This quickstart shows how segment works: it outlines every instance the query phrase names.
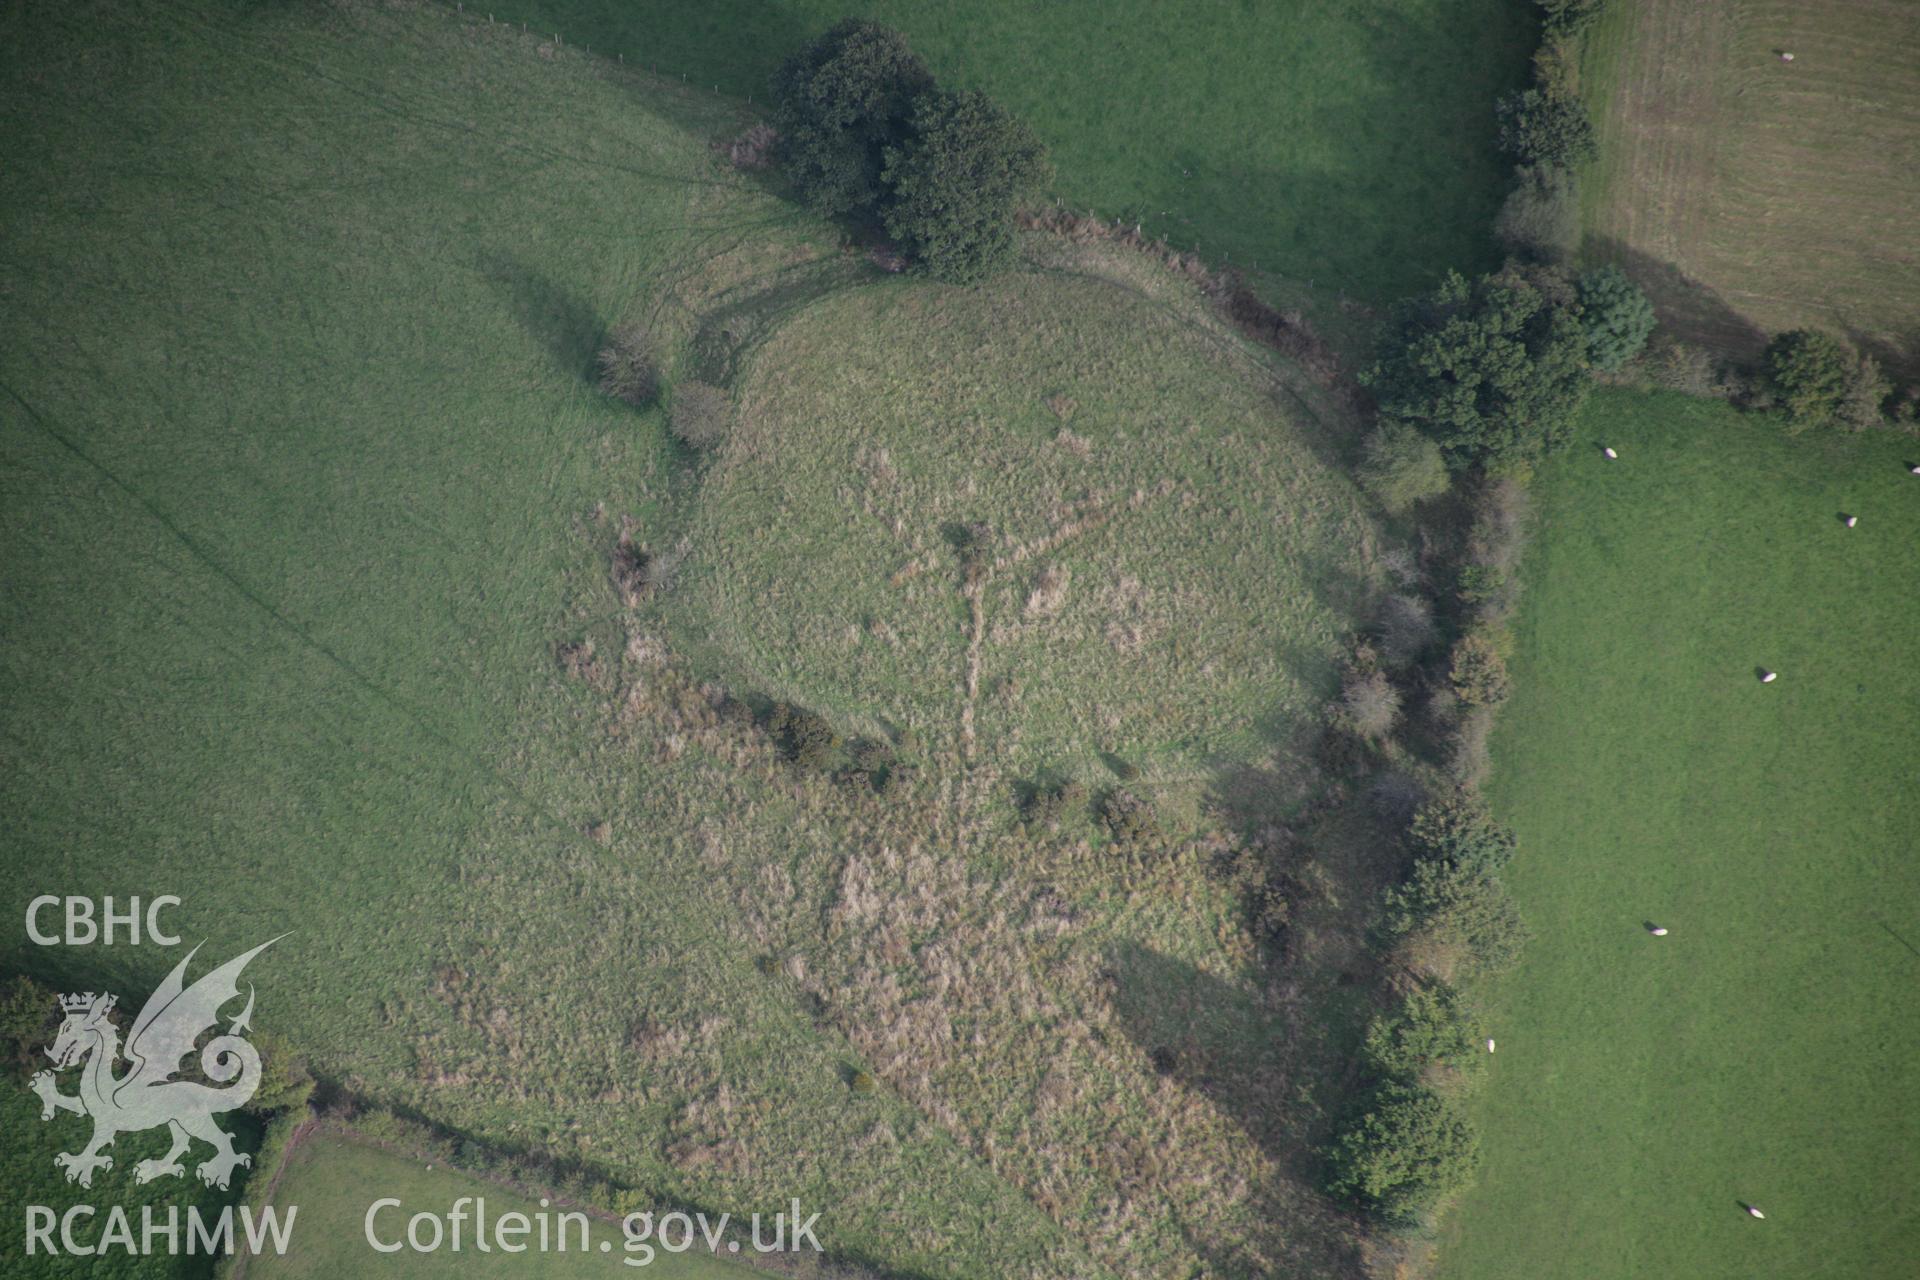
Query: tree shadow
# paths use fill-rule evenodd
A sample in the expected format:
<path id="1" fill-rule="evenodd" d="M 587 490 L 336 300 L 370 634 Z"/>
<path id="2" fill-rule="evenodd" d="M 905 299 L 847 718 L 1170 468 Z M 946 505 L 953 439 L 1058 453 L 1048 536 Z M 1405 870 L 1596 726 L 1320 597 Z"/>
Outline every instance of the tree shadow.
<path id="1" fill-rule="evenodd" d="M 1913 329 L 1900 336 L 1869 333 L 1849 327 L 1846 332 L 1847 339 L 1861 352 L 1874 358 L 1895 382 L 1920 380 L 1920 328 Z"/>
<path id="2" fill-rule="evenodd" d="M 1264 1257 L 1286 1259 L 1286 1273 L 1337 1276 L 1362 1274 L 1362 1238 L 1358 1222 L 1316 1189 L 1322 1175 L 1317 1149 L 1327 1134 L 1329 1117 L 1319 1108 L 1316 1072 L 1352 1057 L 1344 1028 L 1272 1006 L 1253 985 L 1236 984 L 1128 940 L 1119 943 L 1110 958 L 1118 1022 L 1159 1073 L 1206 1096 L 1278 1166 L 1281 1176 L 1262 1179 L 1247 1190 L 1254 1217 L 1266 1227 L 1251 1243 Z M 1192 1238 L 1189 1244 L 1222 1274 L 1244 1274 L 1249 1263 L 1215 1238 Z"/>
<path id="3" fill-rule="evenodd" d="M 566 41 L 612 57 L 619 54 L 626 63 L 705 90 L 763 101 L 770 79 L 782 60 L 828 25 L 828 21 L 808 22 L 795 9 L 761 0 L 704 0 L 696 5 L 679 0 L 489 0 L 496 16 L 509 22 L 524 22 L 533 30 L 560 34 Z"/>
<path id="4" fill-rule="evenodd" d="M 561 369 L 587 382 L 593 382 L 595 357 L 605 333 L 605 326 L 595 309 L 584 299 L 511 254 L 491 250 L 481 255 L 477 265 L 482 276 L 503 300 L 510 315 L 528 334 L 538 341 Z"/>
<path id="5" fill-rule="evenodd" d="M 1587 242 L 1588 256 L 1620 266 L 1652 301 L 1659 323 L 1686 341 L 1704 346 L 1744 362 L 1757 360 L 1768 342 L 1767 332 L 1726 302 L 1714 289 L 1684 273 L 1681 269 L 1613 237 L 1594 237 Z"/>

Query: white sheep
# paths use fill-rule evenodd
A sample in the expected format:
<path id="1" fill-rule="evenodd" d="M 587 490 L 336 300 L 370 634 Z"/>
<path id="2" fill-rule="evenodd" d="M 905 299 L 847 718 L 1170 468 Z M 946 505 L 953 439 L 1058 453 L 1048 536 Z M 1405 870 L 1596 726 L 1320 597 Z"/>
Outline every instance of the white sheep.
<path id="1" fill-rule="evenodd" d="M 1749 1215 L 1756 1219 L 1760 1219 L 1764 1220 L 1766 1216 L 1759 1208 L 1751 1205 L 1747 1205 L 1746 1210 Z"/>
<path id="2" fill-rule="evenodd" d="M 1667 927 L 1655 925 L 1649 928 L 1650 935 L 1657 937 L 1663 937 L 1668 935 L 1669 931 Z"/>
<path id="3" fill-rule="evenodd" d="M 1853 528 L 1857 526 L 1858 521 L 1858 517 L 1854 515 L 1848 515 L 1845 520 L 1845 526 L 1849 528 Z"/>
<path id="4" fill-rule="evenodd" d="M 1784 51 L 1779 54 L 1780 60 L 1784 63 L 1791 63 L 1796 59 L 1793 53 Z"/>
<path id="5" fill-rule="evenodd" d="M 1920 465 L 1913 465 L 1908 468 L 1910 473 L 1917 476 L 1920 476 Z"/>
<path id="6" fill-rule="evenodd" d="M 1618 457 L 1616 450 L 1611 447 L 1603 447 L 1602 453 L 1605 458 L 1609 460 L 1616 460 Z"/>
<path id="7" fill-rule="evenodd" d="M 1494 1053 L 1496 1043 L 1493 1038 L 1488 1038 L 1486 1042 L 1487 1050 L 1490 1054 Z"/>
<path id="8" fill-rule="evenodd" d="M 1761 683 L 1773 683 L 1777 678 L 1777 673 L 1773 671 L 1763 669 L 1759 677 Z"/>

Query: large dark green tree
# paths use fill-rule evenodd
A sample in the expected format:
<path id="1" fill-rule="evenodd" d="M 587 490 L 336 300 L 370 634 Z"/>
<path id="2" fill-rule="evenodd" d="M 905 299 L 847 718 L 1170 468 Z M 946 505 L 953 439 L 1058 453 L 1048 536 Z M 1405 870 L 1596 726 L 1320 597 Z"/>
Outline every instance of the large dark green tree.
<path id="1" fill-rule="evenodd" d="M 882 176 L 888 150 L 907 139 L 914 101 L 933 87 L 933 75 L 899 32 L 868 22 L 850 19 L 837 24 L 783 64 L 773 80 L 774 99 L 788 175 L 804 199 L 827 215 L 874 214 L 887 195 Z"/>
<path id="2" fill-rule="evenodd" d="M 1455 470 L 1481 463 L 1530 458 L 1565 445 L 1573 419 L 1590 390 L 1587 337 L 1572 299 L 1551 295 L 1521 273 L 1506 271 L 1471 282 L 1452 272 L 1435 293 L 1402 306 L 1384 338 L 1380 361 L 1365 375 L 1383 418 L 1412 423 L 1437 440 Z"/>
<path id="3" fill-rule="evenodd" d="M 1013 217 L 1020 200 L 1046 183 L 1050 172 L 1044 147 L 1028 126 L 981 92 L 934 90 L 916 100 L 907 139 L 889 150 L 883 178 L 891 197 L 883 218 L 889 233 L 929 274 L 958 284 L 976 281 L 1005 266 L 1014 254 Z"/>

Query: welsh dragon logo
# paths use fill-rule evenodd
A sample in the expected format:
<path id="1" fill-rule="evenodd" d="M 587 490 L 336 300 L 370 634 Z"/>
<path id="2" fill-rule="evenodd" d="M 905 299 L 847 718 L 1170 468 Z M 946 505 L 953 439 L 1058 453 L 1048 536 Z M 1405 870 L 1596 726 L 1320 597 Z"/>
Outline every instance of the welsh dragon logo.
<path id="1" fill-rule="evenodd" d="M 42 1120 L 51 1120 L 59 1110 L 92 1117 L 93 1136 L 81 1151 L 54 1156 L 69 1181 L 90 1188 L 95 1170 L 112 1168 L 113 1160 L 102 1152 L 120 1134 L 166 1125 L 171 1133 L 172 1147 L 162 1158 L 142 1160 L 133 1168 L 137 1182 L 185 1174 L 180 1159 L 195 1138 L 214 1147 L 214 1155 L 197 1166 L 198 1178 L 211 1186 L 227 1189 L 234 1168 L 251 1164 L 251 1156 L 234 1152 L 231 1135 L 214 1123 L 213 1116 L 241 1107 L 253 1096 L 262 1075 L 259 1053 L 241 1034 L 249 1030 L 254 1000 L 250 985 L 244 1009 L 230 1021 L 227 1033 L 213 1037 L 200 1049 L 200 1072 L 221 1087 L 174 1078 L 204 1032 L 218 1029 L 221 1008 L 239 996 L 237 981 L 242 970 L 272 940 L 237 957 L 185 988 L 183 977 L 198 947 L 177 965 L 146 1002 L 128 1034 L 125 1056 L 130 1064 L 124 1074 L 114 1074 L 122 1052 L 119 1033 L 108 1017 L 117 1000 L 113 994 L 64 995 L 59 999 L 64 1018 L 48 1055 L 56 1066 L 33 1075 L 30 1086 L 43 1101 Z M 55 1074 L 82 1063 L 77 1097 L 59 1093 Z"/>

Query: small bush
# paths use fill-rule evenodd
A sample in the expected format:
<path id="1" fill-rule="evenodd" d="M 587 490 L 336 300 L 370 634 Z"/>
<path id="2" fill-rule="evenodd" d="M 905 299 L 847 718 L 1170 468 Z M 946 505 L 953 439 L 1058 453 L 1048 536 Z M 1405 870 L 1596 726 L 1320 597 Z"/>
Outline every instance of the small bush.
<path id="1" fill-rule="evenodd" d="M 1519 163 L 1572 169 L 1593 159 L 1598 151 L 1593 125 L 1582 99 L 1565 91 L 1526 89 L 1505 95 L 1496 105 L 1499 146 Z"/>
<path id="2" fill-rule="evenodd" d="M 1511 690 L 1504 657 L 1494 643 L 1482 633 L 1475 632 L 1462 637 L 1454 646 L 1450 674 L 1450 683 L 1462 702 L 1469 706 L 1491 706 L 1505 700 Z"/>
<path id="3" fill-rule="evenodd" d="M 1642 351 L 1656 325 L 1653 306 L 1644 293 L 1617 266 L 1608 265 L 1581 275 L 1577 290 L 1582 312 L 1581 321 L 1588 338 L 1589 360 L 1596 369 L 1609 372 L 1618 370 Z"/>
<path id="4" fill-rule="evenodd" d="M 1920 386 L 1909 386 L 1897 398 L 1890 412 L 1890 416 L 1894 422 L 1904 427 L 1909 427 L 1920 423 Z"/>
<path id="5" fill-rule="evenodd" d="M 1461 567 L 1456 582 L 1456 593 L 1463 603 L 1476 607 L 1501 600 L 1509 584 L 1508 571 L 1494 565 L 1468 563 Z"/>
<path id="6" fill-rule="evenodd" d="M 1480 786 L 1491 770 L 1490 741 L 1494 720 L 1494 708 L 1483 706 L 1468 709 L 1459 719 L 1449 751 L 1447 765 L 1448 774 L 1458 784 L 1464 786 Z"/>
<path id="7" fill-rule="evenodd" d="M 1892 392 L 1891 384 L 1882 372 L 1878 363 L 1872 356 L 1862 356 L 1849 376 L 1846 389 L 1837 412 L 1837 418 L 1841 424 L 1856 430 L 1863 430 L 1886 425 L 1889 417 L 1886 407 Z"/>
<path id="8" fill-rule="evenodd" d="M 1719 393 L 1720 384 L 1713 356 L 1704 349 L 1676 340 L 1667 340 L 1656 343 L 1641 362 L 1640 367 L 1647 379 L 1655 386 L 1697 396 L 1711 396 Z"/>
<path id="9" fill-rule="evenodd" d="M 783 752 L 794 763 L 806 769 L 825 770 L 833 764 L 841 742 L 839 735 L 825 718 L 810 710 L 787 703 L 776 703 L 770 711 L 767 726 L 768 732 Z"/>
<path id="10" fill-rule="evenodd" d="M 890 193 L 883 219 L 889 235 L 905 247 L 925 272 L 954 284 L 977 282 L 1007 265 L 1014 256 L 1014 218 L 1019 202 L 1045 184 L 1051 172 L 1043 145 L 1027 126 L 980 91 L 950 92 L 937 90 L 923 94 L 914 104 L 910 136 L 888 150 L 883 179 Z"/>
<path id="11" fill-rule="evenodd" d="M 864 1069 L 856 1068 L 849 1072 L 847 1079 L 849 1088 L 853 1093 L 865 1095 L 874 1093 L 877 1087 L 875 1079 L 871 1073 Z"/>
<path id="12" fill-rule="evenodd" d="M 670 424 L 674 435 L 684 443 L 696 449 L 709 450 L 724 442 L 731 422 L 732 406 L 730 397 L 721 389 L 698 381 L 686 381 L 675 386 L 671 403 Z"/>
<path id="13" fill-rule="evenodd" d="M 1400 695 L 1384 672 L 1376 670 L 1350 675 L 1343 688 L 1338 710 L 1341 723 L 1357 736 L 1368 742 L 1379 742 L 1389 737 L 1398 723 L 1401 701 Z"/>
<path id="14" fill-rule="evenodd" d="M 892 764 L 893 752 L 887 744 L 871 739 L 861 738 L 851 744 L 848 754 L 853 765 L 858 769 L 871 773 L 883 771 Z"/>
<path id="15" fill-rule="evenodd" d="M 1329 1190 L 1392 1224 L 1411 1225 L 1464 1183 L 1478 1165 L 1478 1139 L 1470 1123 L 1456 1102 L 1425 1087 L 1395 1083 L 1382 1086 L 1337 1136 L 1328 1151 Z"/>
<path id="16" fill-rule="evenodd" d="M 779 135 L 772 126 L 764 122 L 756 122 L 729 143 L 727 148 L 729 161 L 735 168 L 745 171 L 757 171 L 768 167 L 772 162 L 779 144 Z"/>
<path id="17" fill-rule="evenodd" d="M 1495 220 L 1495 235 L 1508 251 L 1549 265 L 1569 262 L 1578 251 L 1582 240 L 1578 178 L 1568 169 L 1548 165 L 1522 165 L 1515 170 L 1516 185 L 1503 204 Z"/>
<path id="18" fill-rule="evenodd" d="M 1367 1031 L 1363 1047 L 1363 1059 L 1378 1077 L 1417 1083 L 1423 1073 L 1435 1066 L 1456 1066 L 1477 1059 L 1482 1035 L 1463 996 L 1448 984 L 1432 980 L 1411 990 L 1395 1010 L 1375 1017 Z"/>
<path id="19" fill-rule="evenodd" d="M 1116 788 L 1102 797 L 1098 815 L 1101 826 L 1116 843 L 1126 845 L 1145 845 L 1155 843 L 1161 835 L 1157 813 L 1150 802 L 1123 788 Z"/>
<path id="20" fill-rule="evenodd" d="M 607 342 L 597 356 L 598 386 L 603 393 L 635 407 L 643 407 L 653 401 L 658 393 L 657 351 L 650 329 L 640 321 L 628 321 L 616 327 L 608 336 Z"/>
<path id="21" fill-rule="evenodd" d="M 613 575 L 615 583 L 628 606 L 638 605 L 642 599 L 671 587 L 681 559 L 679 552 L 659 551 L 626 543 L 617 548 L 614 559 Z"/>
<path id="22" fill-rule="evenodd" d="M 30 978 L 18 974 L 7 977 L 0 987 L 0 1061 L 23 1067 L 37 1062 L 45 1066 L 44 1050 L 51 1042 L 61 1019 L 55 992 Z"/>
<path id="23" fill-rule="evenodd" d="M 1417 504 L 1445 494 L 1450 485 L 1449 473 L 1439 446 L 1411 424 L 1387 421 L 1370 433 L 1364 443 L 1358 478 L 1363 485 L 1388 512 L 1400 514 Z"/>
<path id="24" fill-rule="evenodd" d="M 1085 813 L 1088 800 L 1087 788 L 1082 783 L 1070 781 L 1056 784 L 1037 784 L 1028 791 L 1021 806 L 1022 821 L 1030 830 L 1056 831 L 1066 822 L 1077 818 Z"/>
<path id="25" fill-rule="evenodd" d="M 1424 598 L 1412 594 L 1396 593 L 1386 596 L 1376 628 L 1382 660 L 1391 668 L 1402 669 L 1417 662 L 1437 636 L 1431 606 Z"/>

